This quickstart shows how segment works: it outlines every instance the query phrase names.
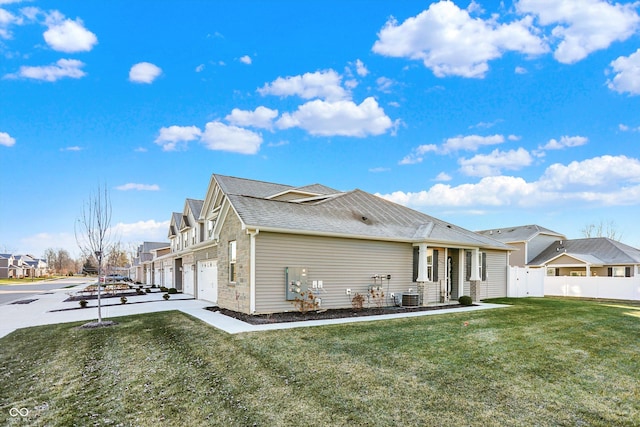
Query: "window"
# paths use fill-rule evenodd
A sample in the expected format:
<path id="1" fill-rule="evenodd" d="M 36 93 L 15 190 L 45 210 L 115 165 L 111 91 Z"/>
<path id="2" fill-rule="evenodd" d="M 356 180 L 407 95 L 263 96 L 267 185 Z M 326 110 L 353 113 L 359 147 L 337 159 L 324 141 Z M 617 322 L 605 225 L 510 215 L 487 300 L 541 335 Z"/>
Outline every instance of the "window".
<path id="1" fill-rule="evenodd" d="M 233 283 L 234 282 L 236 282 L 236 241 L 230 241 L 229 244 L 229 281 Z"/>
<path id="2" fill-rule="evenodd" d="M 478 252 L 478 257 L 479 275 L 482 281 L 487 281 L 487 275 L 486 252 Z M 471 275 L 472 261 L 473 251 L 466 251 L 465 255 L 466 273 L 466 280 L 470 282 Z"/>
<path id="3" fill-rule="evenodd" d="M 433 274 L 433 251 L 430 249 L 428 249 L 427 254 L 427 280 L 430 281 L 434 281 L 432 280 Z"/>
<path id="4" fill-rule="evenodd" d="M 611 277 L 631 277 L 631 271 L 630 267 L 627 267 L 621 266 L 619 267 L 609 267 L 608 270 L 608 276 Z"/>
<path id="5" fill-rule="evenodd" d="M 548 267 L 546 270 L 546 275 L 549 276 L 557 276 L 557 269 L 554 267 Z"/>

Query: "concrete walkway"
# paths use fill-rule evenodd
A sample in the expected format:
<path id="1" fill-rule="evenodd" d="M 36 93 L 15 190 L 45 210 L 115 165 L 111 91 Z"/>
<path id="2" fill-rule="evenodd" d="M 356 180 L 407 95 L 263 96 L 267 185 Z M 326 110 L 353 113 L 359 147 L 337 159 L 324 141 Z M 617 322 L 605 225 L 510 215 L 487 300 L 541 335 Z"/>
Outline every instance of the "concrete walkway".
<path id="1" fill-rule="evenodd" d="M 476 306 L 462 308 L 361 317 L 258 325 L 252 325 L 216 312 L 205 310 L 212 303 L 193 299 L 190 295 L 173 294 L 168 301 L 163 300 L 161 292 L 136 296 L 128 296 L 127 304 L 120 304 L 119 298 L 102 298 L 102 319 L 111 319 L 116 317 L 162 311 L 179 310 L 230 334 L 247 332 L 360 322 L 407 317 L 423 316 L 456 312 L 474 311 L 508 306 L 482 303 Z M 85 287 L 89 283 L 81 283 L 72 288 L 59 289 L 29 296 L 28 299 L 36 299 L 29 303 L 0 305 L 0 339 L 17 329 L 34 326 L 82 321 L 97 320 L 97 300 L 89 300 L 88 308 L 80 309 L 77 301 L 63 302 L 69 295 Z"/>

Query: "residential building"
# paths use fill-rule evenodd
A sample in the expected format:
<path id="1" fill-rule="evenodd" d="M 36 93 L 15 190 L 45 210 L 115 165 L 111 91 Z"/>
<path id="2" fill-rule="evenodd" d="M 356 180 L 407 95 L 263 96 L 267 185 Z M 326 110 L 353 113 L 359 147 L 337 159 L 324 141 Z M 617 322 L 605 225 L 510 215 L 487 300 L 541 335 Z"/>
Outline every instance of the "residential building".
<path id="1" fill-rule="evenodd" d="M 562 234 L 537 225 L 526 225 L 522 226 L 508 227 L 478 231 L 478 233 L 487 236 L 511 246 L 516 250 L 510 254 L 509 264 L 512 266 L 517 266 L 521 267 L 525 266 L 557 240 L 566 240 L 566 236 Z"/>
<path id="2" fill-rule="evenodd" d="M 512 247 L 489 236 L 476 233 L 357 189 L 344 192 L 319 184 L 298 187 L 214 174 L 211 178 L 204 200 L 186 199 L 182 213 L 172 213 L 169 230 L 170 244 L 166 250 L 156 249 L 154 259 L 149 262 L 155 273 L 152 283 L 178 289 L 224 308 L 246 313 L 267 313 L 294 310 L 295 301 L 312 295 L 321 308 L 351 307 L 351 298 L 357 293 L 370 298 L 382 298 L 385 305 L 393 304 L 397 297 L 408 295 L 407 303 L 431 304 L 454 300 L 463 295 L 470 295 L 474 300 L 507 296 L 507 268 Z"/>

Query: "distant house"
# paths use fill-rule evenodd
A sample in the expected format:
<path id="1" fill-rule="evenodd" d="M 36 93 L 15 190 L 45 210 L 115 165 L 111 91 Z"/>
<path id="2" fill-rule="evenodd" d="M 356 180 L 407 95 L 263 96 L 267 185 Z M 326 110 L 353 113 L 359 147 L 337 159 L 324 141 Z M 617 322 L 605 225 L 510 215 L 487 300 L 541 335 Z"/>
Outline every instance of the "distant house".
<path id="1" fill-rule="evenodd" d="M 322 308 L 351 307 L 351 300 L 357 292 L 369 300 L 373 290 L 383 295 L 384 304 L 393 304 L 394 296 L 409 295 L 408 301 L 423 304 L 439 303 L 470 294 L 474 300 L 506 296 L 508 258 L 512 247 L 488 236 L 476 233 L 383 199 L 358 189 L 344 192 L 319 184 L 298 187 L 213 174 L 204 200 L 187 199 L 182 212 L 172 213 L 169 230 L 169 250 L 156 250 L 152 263 L 155 274 L 152 283 L 176 288 L 224 308 L 247 313 L 266 313 L 295 310 L 294 301 L 312 294 Z"/>
<path id="2" fill-rule="evenodd" d="M 529 263 L 553 243 L 558 240 L 565 240 L 566 236 L 562 234 L 537 225 L 523 225 L 525 226 L 506 227 L 479 231 L 477 233 L 490 237 L 506 244 L 516 249 L 510 256 L 509 265 L 523 267 Z"/>
<path id="3" fill-rule="evenodd" d="M 31 255 L 0 254 L 0 278 L 36 278 L 45 276 L 49 274 L 48 266 L 45 260 L 37 258 Z"/>
<path id="4" fill-rule="evenodd" d="M 585 276 L 590 277 L 594 276 L 609 277 L 633 277 L 640 274 L 640 250 L 608 238 L 583 238 L 585 239 L 557 240 L 527 264 L 531 267 L 545 267 L 547 276 Z"/>
<path id="5" fill-rule="evenodd" d="M 169 243 L 167 242 L 144 242 L 137 247 L 136 255 L 133 260 L 132 266 L 129 271 L 129 277 L 135 282 L 146 284 L 151 284 L 154 282 L 151 280 L 153 269 L 149 267 L 153 259 L 153 255 L 152 250 L 160 248 L 168 247 Z"/>

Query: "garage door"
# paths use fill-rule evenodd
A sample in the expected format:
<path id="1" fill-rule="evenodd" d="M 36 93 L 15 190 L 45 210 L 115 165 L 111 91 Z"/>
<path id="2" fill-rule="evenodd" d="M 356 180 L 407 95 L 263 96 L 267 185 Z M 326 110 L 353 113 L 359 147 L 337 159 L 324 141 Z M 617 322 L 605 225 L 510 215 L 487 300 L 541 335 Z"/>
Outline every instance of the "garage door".
<path id="1" fill-rule="evenodd" d="M 206 300 L 217 304 L 217 261 L 199 261 L 198 264 L 197 275 L 198 291 L 197 293 L 198 299 Z"/>
<path id="2" fill-rule="evenodd" d="M 173 282 L 173 269 L 170 267 L 164 267 L 164 277 L 163 286 L 170 288 L 174 287 Z"/>
<path id="3" fill-rule="evenodd" d="M 184 264 L 183 267 L 183 293 L 195 296 L 194 277 L 194 264 Z"/>

